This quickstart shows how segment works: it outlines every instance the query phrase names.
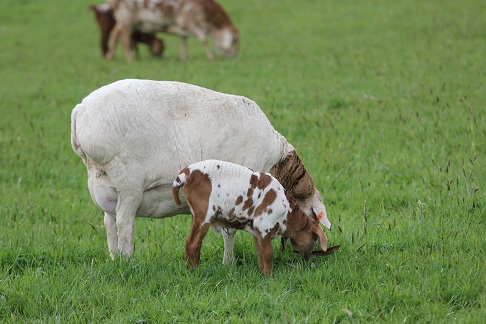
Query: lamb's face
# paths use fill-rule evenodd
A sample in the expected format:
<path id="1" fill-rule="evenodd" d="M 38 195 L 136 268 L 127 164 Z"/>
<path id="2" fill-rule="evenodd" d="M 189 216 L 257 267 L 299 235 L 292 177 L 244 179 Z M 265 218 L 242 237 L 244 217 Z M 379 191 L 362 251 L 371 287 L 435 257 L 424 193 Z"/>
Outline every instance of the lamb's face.
<path id="1" fill-rule="evenodd" d="M 312 233 L 302 233 L 296 240 L 292 239 L 290 239 L 291 243 L 293 246 L 296 252 L 298 252 L 306 261 L 309 260 L 312 255 L 313 250 L 318 238 L 316 234 Z"/>
<path id="2" fill-rule="evenodd" d="M 315 244 L 319 238 L 316 232 L 316 226 L 318 226 L 317 222 L 312 219 L 308 216 L 299 208 L 295 206 L 293 212 L 292 218 L 293 218 L 292 224 L 288 224 L 294 228 L 288 230 L 289 238 L 296 252 L 302 255 L 305 260 L 309 260 L 311 256 L 314 249 Z"/>
<path id="3" fill-rule="evenodd" d="M 305 214 L 303 210 L 299 207 L 294 199 L 290 198 L 290 206 L 292 210 L 287 216 L 287 227 L 284 236 L 282 237 L 290 239 L 295 251 L 302 255 L 305 260 L 309 260 L 312 255 L 326 255 L 328 240 L 324 232 L 317 221 Z M 322 251 L 314 251 L 315 244 L 318 240 Z"/>

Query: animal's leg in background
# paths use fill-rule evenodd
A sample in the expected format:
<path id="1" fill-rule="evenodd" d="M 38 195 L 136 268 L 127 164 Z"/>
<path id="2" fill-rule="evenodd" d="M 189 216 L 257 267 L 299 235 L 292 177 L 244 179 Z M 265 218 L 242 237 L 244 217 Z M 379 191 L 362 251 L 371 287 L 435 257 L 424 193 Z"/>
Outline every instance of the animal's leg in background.
<path id="1" fill-rule="evenodd" d="M 102 31 L 102 34 L 100 40 L 100 46 L 102 50 L 102 54 L 105 58 L 109 50 L 108 43 L 109 45 L 109 40 L 110 32 L 108 32 Z"/>
<path id="2" fill-rule="evenodd" d="M 234 229 L 229 229 L 223 228 L 222 230 L 222 234 L 224 242 L 224 251 L 223 264 L 225 264 L 230 263 L 234 261 L 234 237 L 236 230 Z"/>
<path id="3" fill-rule="evenodd" d="M 111 59 L 114 57 L 116 46 L 116 44 L 120 36 L 121 26 L 117 24 L 116 24 L 112 31 L 111 31 L 109 39 L 109 45 L 108 50 L 105 56 L 106 59 Z"/>
<path id="4" fill-rule="evenodd" d="M 214 56 L 208 44 L 206 37 L 204 37 L 201 41 L 205 49 L 208 60 L 213 60 L 214 58 Z"/>
<path id="5" fill-rule="evenodd" d="M 115 256 L 118 252 L 118 239 L 116 222 L 115 217 L 107 213 L 104 213 L 104 223 L 106 231 L 107 236 L 108 248 L 110 253 L 110 257 L 114 260 Z"/>
<path id="6" fill-rule="evenodd" d="M 130 28 L 131 29 L 124 28 L 121 32 L 121 39 L 125 54 L 125 57 L 128 63 L 132 63 L 133 62 L 132 51 L 132 36 L 131 38 L 132 33 L 132 29 Z"/>
<path id="7" fill-rule="evenodd" d="M 200 29 L 194 26 L 189 26 L 189 29 L 191 33 L 195 35 L 202 44 L 204 46 L 208 60 L 213 60 L 214 58 L 214 56 L 208 43 L 205 33 Z"/>
<path id="8" fill-rule="evenodd" d="M 186 240 L 186 253 L 185 257 L 187 269 L 194 267 L 198 265 L 200 261 L 200 255 L 202 243 L 203 239 L 210 227 L 210 223 L 203 223 L 198 219 L 204 220 L 204 216 L 202 217 L 197 217 L 197 215 L 193 217 L 192 227 L 189 234 Z"/>
<path id="9" fill-rule="evenodd" d="M 180 53 L 181 61 L 184 62 L 187 60 L 187 36 L 181 36 L 180 39 L 181 40 L 180 45 Z"/>

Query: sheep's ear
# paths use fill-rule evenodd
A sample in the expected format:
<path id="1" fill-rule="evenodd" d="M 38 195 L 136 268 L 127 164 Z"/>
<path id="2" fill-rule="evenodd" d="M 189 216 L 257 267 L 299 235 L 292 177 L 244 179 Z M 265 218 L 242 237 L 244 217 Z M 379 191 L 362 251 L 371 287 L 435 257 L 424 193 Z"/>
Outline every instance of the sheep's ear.
<path id="1" fill-rule="evenodd" d="M 324 232 L 319 225 L 319 223 L 315 222 L 314 221 L 313 227 L 314 225 L 313 232 L 318 236 L 319 240 L 319 243 L 321 248 L 323 252 L 327 251 L 328 241 L 327 237 Z"/>
<path id="2" fill-rule="evenodd" d="M 339 245 L 341 244 L 330 247 L 325 251 L 312 251 L 312 255 L 315 256 L 321 256 L 328 255 L 332 254 L 339 249 L 341 245 Z"/>
<path id="3" fill-rule="evenodd" d="M 331 228 L 331 224 L 328 219 L 327 216 L 326 208 L 323 202 L 319 192 L 317 189 L 315 189 L 313 198 L 312 207 L 314 213 L 315 213 L 317 220 L 323 224 L 326 228 L 330 230 Z"/>

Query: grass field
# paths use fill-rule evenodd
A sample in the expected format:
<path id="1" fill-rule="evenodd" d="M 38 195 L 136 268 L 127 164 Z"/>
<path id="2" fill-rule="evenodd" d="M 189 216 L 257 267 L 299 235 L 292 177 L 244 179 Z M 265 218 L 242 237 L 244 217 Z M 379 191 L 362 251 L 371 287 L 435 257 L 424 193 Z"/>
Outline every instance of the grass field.
<path id="1" fill-rule="evenodd" d="M 100 58 L 97 30 L 87 0 L 67 1 L 1 0 L 0 9 L 0 322 L 208 323 L 213 322 L 281 323 L 386 322 L 441 322 L 480 323 L 486 316 L 486 5 L 484 0 L 405 1 L 271 0 L 220 0 L 241 33 L 241 52 L 236 60 L 207 62 L 201 45 L 194 38 L 189 41 L 189 60 L 181 64 L 178 39 L 165 36 L 166 50 L 164 59 L 153 59 L 143 47 L 141 60 L 126 65 L 120 47 L 113 62 Z M 273 124 L 297 149 L 323 196 L 334 229 L 327 233 L 331 244 L 343 244 L 339 253 L 305 262 L 288 249 L 282 253 L 275 239 L 274 273 L 266 279 L 259 273 L 252 237 L 243 231 L 236 236 L 236 264 L 222 266 L 223 245 L 221 236 L 209 232 L 204 242 L 201 265 L 195 271 L 186 271 L 183 259 L 185 238 L 190 228 L 190 216 L 180 216 L 161 220 L 137 219 L 134 258 L 128 262 L 111 261 L 108 254 L 102 214 L 88 197 L 86 169 L 70 147 L 70 112 L 75 105 L 96 88 L 124 77 L 184 81 L 224 92 L 244 95 L 258 102 Z"/>

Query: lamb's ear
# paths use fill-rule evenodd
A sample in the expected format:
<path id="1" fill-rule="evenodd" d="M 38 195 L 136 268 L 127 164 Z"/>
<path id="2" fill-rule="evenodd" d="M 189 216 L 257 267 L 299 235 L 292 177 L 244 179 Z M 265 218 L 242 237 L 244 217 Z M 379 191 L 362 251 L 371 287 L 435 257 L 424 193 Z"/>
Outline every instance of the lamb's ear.
<path id="1" fill-rule="evenodd" d="M 339 249 L 341 245 L 336 245 L 331 247 L 330 247 L 325 251 L 312 251 L 312 255 L 315 256 L 321 256 L 328 255 L 332 254 Z"/>
<path id="2" fill-rule="evenodd" d="M 315 188 L 312 204 L 312 208 L 314 213 L 315 213 L 317 220 L 323 224 L 326 228 L 330 230 L 331 228 L 331 224 L 328 219 L 327 215 L 326 208 L 323 202 L 320 194 L 318 190 L 316 189 Z"/>
<path id="3" fill-rule="evenodd" d="M 324 232 L 319 225 L 320 224 L 316 222 L 312 225 L 314 225 L 313 232 L 317 235 L 319 239 L 319 243 L 322 250 L 322 251 L 326 252 L 327 251 L 328 241 L 327 237 Z"/>

